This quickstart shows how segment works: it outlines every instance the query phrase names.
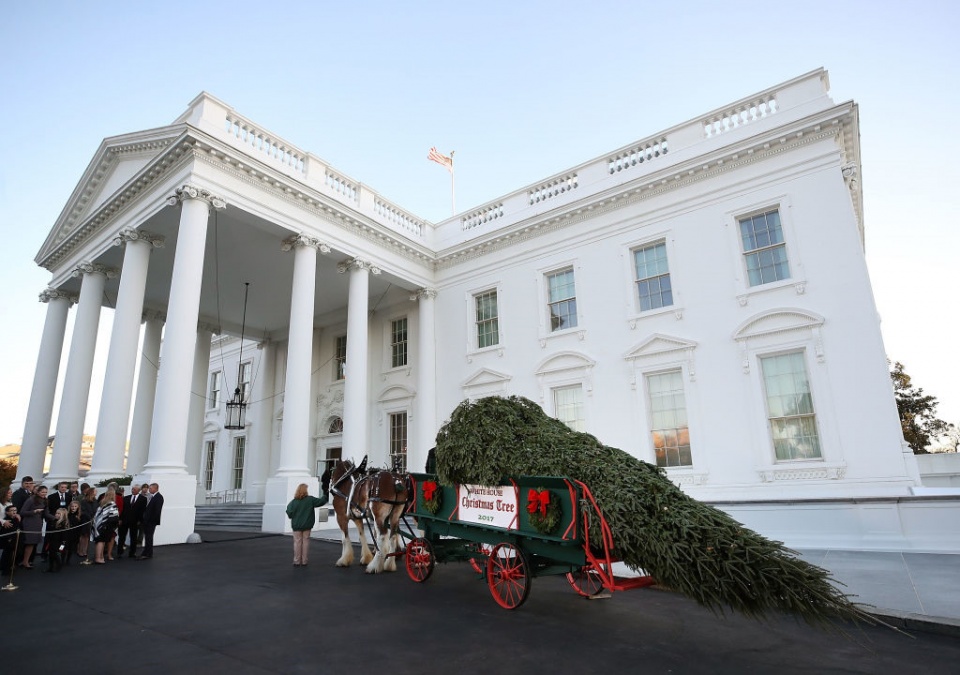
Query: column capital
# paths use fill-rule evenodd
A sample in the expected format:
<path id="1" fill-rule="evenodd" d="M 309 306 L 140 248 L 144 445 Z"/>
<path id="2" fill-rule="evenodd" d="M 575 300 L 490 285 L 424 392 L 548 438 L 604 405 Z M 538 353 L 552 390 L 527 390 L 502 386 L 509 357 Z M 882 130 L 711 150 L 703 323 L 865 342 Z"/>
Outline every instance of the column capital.
<path id="1" fill-rule="evenodd" d="M 175 206 L 184 201 L 192 199 L 205 201 L 215 209 L 220 210 L 224 209 L 226 205 L 225 199 L 193 184 L 188 183 L 176 189 L 175 194 L 167 198 L 168 205 Z"/>
<path id="2" fill-rule="evenodd" d="M 353 258 L 342 261 L 337 265 L 338 273 L 342 274 L 352 270 L 366 270 L 374 275 L 378 275 L 381 273 L 381 269 L 372 262 L 358 258 Z"/>
<path id="3" fill-rule="evenodd" d="M 209 323 L 202 321 L 198 321 L 197 328 L 198 332 L 200 331 L 204 331 L 220 336 L 222 335 L 222 330 L 220 326 Z"/>
<path id="4" fill-rule="evenodd" d="M 157 320 L 164 322 L 166 321 L 167 317 L 166 313 L 160 310 L 154 309 L 145 309 L 142 313 L 142 321 Z"/>
<path id="5" fill-rule="evenodd" d="M 123 228 L 113 240 L 113 246 L 120 246 L 130 241 L 145 241 L 151 244 L 153 248 L 163 248 L 166 239 L 163 236 L 133 228 Z"/>
<path id="6" fill-rule="evenodd" d="M 81 262 L 73 271 L 72 276 L 79 277 L 85 274 L 101 274 L 107 278 L 112 279 L 118 277 L 120 273 L 119 269 L 97 263 L 89 262 Z"/>
<path id="7" fill-rule="evenodd" d="M 39 294 L 39 298 L 40 302 L 45 303 L 58 299 L 66 299 L 72 305 L 78 303 L 79 297 L 77 294 L 53 288 L 47 288 Z"/>
<path id="8" fill-rule="evenodd" d="M 420 288 L 410 295 L 410 300 L 415 301 L 423 299 L 435 299 L 437 295 L 437 290 L 434 288 Z"/>
<path id="9" fill-rule="evenodd" d="M 316 238 L 310 237 L 300 233 L 284 239 L 281 244 L 281 251 L 288 252 L 296 248 L 309 247 L 314 248 L 322 254 L 326 254 L 330 252 L 330 246 Z"/>

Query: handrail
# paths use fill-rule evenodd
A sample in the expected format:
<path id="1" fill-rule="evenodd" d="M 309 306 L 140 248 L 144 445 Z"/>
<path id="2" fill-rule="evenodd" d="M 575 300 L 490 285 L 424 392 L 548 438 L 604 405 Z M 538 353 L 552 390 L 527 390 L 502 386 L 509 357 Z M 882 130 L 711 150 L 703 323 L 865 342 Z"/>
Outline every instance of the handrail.
<path id="1" fill-rule="evenodd" d="M 207 505 L 227 504 L 235 503 L 240 504 L 245 504 L 246 494 L 245 490 L 237 489 L 226 490 L 214 492 L 208 492 L 206 495 L 206 501 Z"/>

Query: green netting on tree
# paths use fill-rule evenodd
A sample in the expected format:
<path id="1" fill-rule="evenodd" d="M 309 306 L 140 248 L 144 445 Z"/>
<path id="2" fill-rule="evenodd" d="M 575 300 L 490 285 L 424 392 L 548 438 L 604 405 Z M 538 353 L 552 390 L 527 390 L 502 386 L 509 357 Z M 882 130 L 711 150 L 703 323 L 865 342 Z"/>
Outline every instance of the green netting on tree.
<path id="1" fill-rule="evenodd" d="M 570 430 L 565 424 L 546 415 L 538 405 L 523 397 L 491 397 L 460 404 L 437 435 L 436 455 L 438 477 L 442 483 L 499 484 L 503 477 L 526 475 L 567 476 L 578 479 L 590 488 L 612 531 L 617 555 L 633 570 L 645 570 L 661 583 L 718 612 L 728 607 L 758 619 L 771 610 L 788 610 L 813 623 L 821 623 L 835 617 L 868 621 L 872 619 L 834 587 L 828 571 L 805 562 L 779 542 L 768 540 L 719 510 L 687 496 L 664 475 L 663 471 L 618 449 L 603 445 L 595 436 Z M 599 546 L 599 531 L 592 531 L 590 541 Z"/>

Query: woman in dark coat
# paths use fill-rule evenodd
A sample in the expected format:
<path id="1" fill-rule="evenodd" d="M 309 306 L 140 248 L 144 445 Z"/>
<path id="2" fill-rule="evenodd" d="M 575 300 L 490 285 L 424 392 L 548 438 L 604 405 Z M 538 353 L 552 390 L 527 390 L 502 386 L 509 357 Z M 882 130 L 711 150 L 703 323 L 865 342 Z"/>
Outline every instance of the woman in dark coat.
<path id="1" fill-rule="evenodd" d="M 80 504 L 81 514 L 80 518 L 83 525 L 80 531 L 80 538 L 78 544 L 77 553 L 80 558 L 88 558 L 88 551 L 90 540 L 90 529 L 98 507 L 97 500 L 96 489 L 92 487 L 88 486 L 83 491 L 83 496 Z"/>
<path id="2" fill-rule="evenodd" d="M 77 552 L 83 526 L 82 522 L 81 503 L 79 500 L 72 500 L 68 507 L 68 529 L 64 536 L 64 540 L 66 545 L 64 555 L 63 564 L 68 565 L 71 559 Z"/>
<path id="3" fill-rule="evenodd" d="M 23 531 L 22 538 L 24 545 L 24 553 L 18 567 L 25 569 L 32 569 L 33 567 L 30 563 L 30 559 L 35 549 L 42 541 L 42 527 L 44 520 L 48 513 L 47 490 L 46 486 L 38 486 L 31 496 L 27 498 L 21 509 L 21 526 Z"/>

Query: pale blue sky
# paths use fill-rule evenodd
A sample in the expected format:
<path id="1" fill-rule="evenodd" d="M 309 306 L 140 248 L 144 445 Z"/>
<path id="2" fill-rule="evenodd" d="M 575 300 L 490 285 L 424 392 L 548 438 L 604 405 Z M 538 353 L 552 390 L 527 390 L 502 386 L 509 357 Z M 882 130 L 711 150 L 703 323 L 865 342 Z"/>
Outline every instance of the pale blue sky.
<path id="1" fill-rule="evenodd" d="M 167 125 L 204 89 L 246 116 L 424 218 L 437 222 L 450 215 L 447 172 L 424 158 L 430 146 L 457 153 L 457 205 L 462 211 L 619 147 L 821 66 L 829 70 L 834 101 L 856 100 L 860 105 L 867 254 L 889 357 L 903 362 L 918 385 L 941 400 L 940 416 L 960 424 L 960 370 L 953 317 L 960 280 L 955 254 L 960 248 L 958 170 L 960 5 L 950 2 L 673 2 L 552 1 L 416 2 L 169 1 L 157 3 L 8 0 L 0 5 L 0 220 L 5 243 L 0 252 L 0 373 L 0 444 L 20 441 L 45 312 L 37 298 L 50 276 L 32 261 L 103 137 Z M 98 407 L 91 402 L 86 431 L 94 434 Z M 110 335 L 108 310 L 100 333 Z M 102 377 L 104 346 L 95 365 Z"/>

